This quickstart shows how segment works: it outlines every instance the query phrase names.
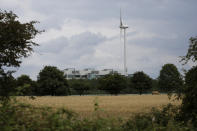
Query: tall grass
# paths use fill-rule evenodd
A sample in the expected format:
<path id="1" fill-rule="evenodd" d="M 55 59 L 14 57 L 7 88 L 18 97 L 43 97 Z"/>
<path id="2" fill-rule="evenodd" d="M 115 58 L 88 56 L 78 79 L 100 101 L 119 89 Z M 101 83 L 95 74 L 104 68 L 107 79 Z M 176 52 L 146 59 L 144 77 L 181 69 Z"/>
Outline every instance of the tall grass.
<path id="1" fill-rule="evenodd" d="M 78 114 L 64 108 L 60 108 L 55 110 L 49 107 L 36 107 L 29 104 L 19 103 L 12 103 L 5 106 L 0 106 L 0 130 L 3 131 L 155 131 L 180 131 L 195 130 L 191 125 L 183 123 L 177 120 L 177 111 L 178 107 L 170 105 L 166 106 L 160 110 L 154 108 L 150 112 L 146 113 L 138 113 L 134 115 L 127 120 L 118 119 L 118 118 L 115 119 L 111 117 L 106 118 L 99 115 L 100 109 L 99 103 L 96 98 L 93 105 L 94 109 L 95 117 L 91 119 L 87 118 L 82 118 L 84 119 L 79 118 Z"/>
<path id="2" fill-rule="evenodd" d="M 181 101 L 171 101 L 169 100 L 167 95 L 120 95 L 118 96 L 68 96 L 58 97 L 50 96 L 36 97 L 36 99 L 35 100 L 31 100 L 27 97 L 18 97 L 18 100 L 37 107 L 51 107 L 54 109 L 60 108 L 64 108 L 72 110 L 79 114 L 80 118 L 86 118 L 95 117 L 94 113 L 95 107 L 94 108 L 95 100 L 99 104 L 99 108 L 103 110 L 101 112 L 100 110 L 100 115 L 104 117 L 116 117 L 127 118 L 133 114 L 136 113 L 144 112 L 148 112 L 150 111 L 152 107 L 160 108 L 163 105 L 165 105 L 169 103 L 174 103 L 172 104 L 179 105 Z"/>

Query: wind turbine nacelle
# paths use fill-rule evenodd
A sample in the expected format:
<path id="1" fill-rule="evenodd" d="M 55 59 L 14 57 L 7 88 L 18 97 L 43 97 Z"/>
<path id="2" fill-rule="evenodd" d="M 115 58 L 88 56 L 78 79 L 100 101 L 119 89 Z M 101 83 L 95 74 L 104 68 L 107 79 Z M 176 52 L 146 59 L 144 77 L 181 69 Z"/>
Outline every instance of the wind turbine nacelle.
<path id="1" fill-rule="evenodd" d="M 120 28 L 123 29 L 127 29 L 129 27 L 126 25 L 121 25 Z"/>

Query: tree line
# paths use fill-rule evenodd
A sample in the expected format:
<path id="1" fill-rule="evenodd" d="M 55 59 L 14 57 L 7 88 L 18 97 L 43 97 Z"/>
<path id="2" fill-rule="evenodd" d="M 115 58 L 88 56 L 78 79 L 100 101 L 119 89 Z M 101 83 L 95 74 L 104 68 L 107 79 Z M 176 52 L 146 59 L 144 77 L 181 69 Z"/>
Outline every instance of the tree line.
<path id="1" fill-rule="evenodd" d="M 135 72 L 132 76 L 126 77 L 117 73 L 114 73 L 106 75 L 97 79 L 91 79 L 93 80 L 85 79 L 76 79 L 66 80 L 63 72 L 56 67 L 52 66 L 46 66 L 38 73 L 37 81 L 33 81 L 28 75 L 21 75 L 15 80 L 16 84 L 16 91 L 21 92 L 17 95 L 34 95 L 38 96 L 47 95 L 55 96 L 55 95 L 59 96 L 64 95 L 74 95 L 97 94 L 110 94 L 114 95 L 123 94 L 137 94 L 150 93 L 155 90 L 164 93 L 174 93 L 180 91 L 183 87 L 184 82 L 181 75 L 175 65 L 171 64 L 165 64 L 161 69 L 159 77 L 155 80 L 142 71 Z"/>

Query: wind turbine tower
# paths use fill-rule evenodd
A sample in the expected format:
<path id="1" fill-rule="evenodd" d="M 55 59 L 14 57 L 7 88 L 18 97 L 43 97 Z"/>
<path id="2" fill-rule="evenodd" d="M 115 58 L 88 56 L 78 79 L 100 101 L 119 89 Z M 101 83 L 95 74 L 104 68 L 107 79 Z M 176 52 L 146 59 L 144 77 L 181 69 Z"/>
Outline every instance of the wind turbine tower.
<path id="1" fill-rule="evenodd" d="M 124 32 L 124 75 L 127 76 L 128 75 L 127 72 L 127 67 L 126 54 L 126 30 L 128 27 L 128 26 L 123 24 L 121 10 L 120 11 L 120 27 L 119 25 L 120 31 L 120 40 L 122 44 L 121 38 L 122 36 L 122 29 Z"/>

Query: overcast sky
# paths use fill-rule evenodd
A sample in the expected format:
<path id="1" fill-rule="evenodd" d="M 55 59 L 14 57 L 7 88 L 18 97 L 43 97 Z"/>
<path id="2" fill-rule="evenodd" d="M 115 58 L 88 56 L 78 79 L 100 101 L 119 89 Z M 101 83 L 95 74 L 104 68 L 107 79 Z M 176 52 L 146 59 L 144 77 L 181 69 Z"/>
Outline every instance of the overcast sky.
<path id="1" fill-rule="evenodd" d="M 27 22 L 34 20 L 41 22 L 35 26 L 41 30 L 45 29 L 45 32 L 37 36 L 34 41 L 38 43 L 41 46 L 35 48 L 35 52 L 29 58 L 25 58 L 20 68 L 18 68 L 15 76 L 26 74 L 31 76 L 31 78 L 36 79 L 39 72 L 45 65 L 57 66 L 59 69 L 72 68 L 80 69 L 87 68 L 94 68 L 99 70 L 107 68 L 112 68 L 121 72 L 123 71 L 123 43 L 120 43 L 119 16 L 120 7 L 122 8 L 123 22 L 129 26 L 127 33 L 127 64 L 129 73 L 133 73 L 137 71 L 143 71 L 153 78 L 157 78 L 162 65 L 169 63 L 173 63 L 180 69 L 184 67 L 179 63 L 180 58 L 178 57 L 185 55 L 188 48 L 189 43 L 188 39 L 192 36 L 197 36 L 197 0 L 0 0 L 0 9 L 3 10 L 12 11 L 17 14 L 21 22 Z M 192 67 L 192 64 L 187 64 L 184 68 Z"/>

